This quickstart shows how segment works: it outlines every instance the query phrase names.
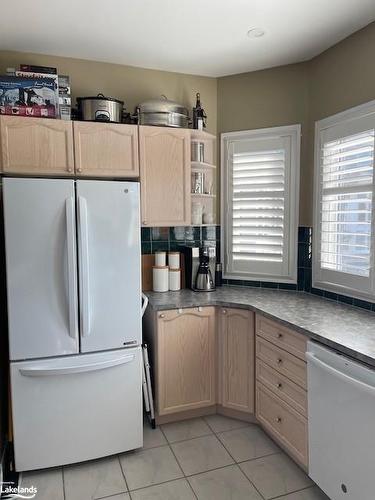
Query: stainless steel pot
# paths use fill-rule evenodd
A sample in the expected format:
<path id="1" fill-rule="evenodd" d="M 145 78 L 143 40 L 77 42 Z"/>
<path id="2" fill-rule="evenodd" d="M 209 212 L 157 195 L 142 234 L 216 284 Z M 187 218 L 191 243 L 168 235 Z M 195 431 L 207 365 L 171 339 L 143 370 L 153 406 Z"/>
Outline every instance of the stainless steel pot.
<path id="1" fill-rule="evenodd" d="M 160 98 L 151 99 L 143 102 L 137 108 L 139 119 L 139 125 L 149 125 L 188 128 L 189 124 L 189 120 L 188 109 L 182 105 L 174 101 L 168 100 L 166 96 L 162 95 Z"/>
<path id="2" fill-rule="evenodd" d="M 91 97 L 78 97 L 77 99 L 78 113 L 81 120 L 88 121 L 110 122 L 121 123 L 123 111 L 124 102 L 111 97 L 107 97 L 102 94 L 98 94 L 97 96 Z"/>

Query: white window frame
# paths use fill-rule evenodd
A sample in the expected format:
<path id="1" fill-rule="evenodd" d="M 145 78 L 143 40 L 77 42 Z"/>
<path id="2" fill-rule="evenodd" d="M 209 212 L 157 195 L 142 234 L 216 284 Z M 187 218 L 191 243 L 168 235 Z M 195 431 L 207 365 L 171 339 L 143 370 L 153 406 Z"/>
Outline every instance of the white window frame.
<path id="1" fill-rule="evenodd" d="M 244 281 L 257 281 L 287 283 L 297 283 L 298 234 L 299 210 L 300 164 L 301 124 L 231 132 L 221 134 L 221 254 L 221 259 L 223 263 L 223 278 L 228 279 L 236 279 Z M 285 196 L 285 217 L 284 221 L 287 226 L 287 240 L 286 251 L 287 259 L 285 263 L 283 274 L 273 274 L 261 272 L 257 273 L 235 273 L 227 271 L 228 233 L 227 235 L 228 222 L 230 215 L 226 208 L 229 197 L 228 186 L 228 142 L 235 140 L 268 139 L 289 137 L 291 146 L 290 151 L 290 167 L 286 173 Z"/>
<path id="2" fill-rule="evenodd" d="M 348 296 L 359 299 L 375 302 L 375 274 L 374 270 L 375 256 L 375 246 L 374 242 L 375 234 L 375 172 L 374 174 L 372 198 L 372 221 L 371 228 L 372 240 L 370 263 L 370 276 L 367 278 L 362 278 L 342 272 L 327 270 L 319 266 L 320 257 L 321 237 L 320 224 L 321 226 L 320 213 L 321 192 L 320 181 L 320 163 L 321 141 L 321 134 L 324 130 L 334 126 L 343 126 L 359 118 L 367 119 L 372 114 L 374 117 L 374 126 L 375 124 L 375 100 L 352 108 L 315 122 L 314 167 L 314 179 L 313 232 L 312 287 Z M 367 290 L 358 290 L 358 284 L 360 279 L 368 281 Z"/>

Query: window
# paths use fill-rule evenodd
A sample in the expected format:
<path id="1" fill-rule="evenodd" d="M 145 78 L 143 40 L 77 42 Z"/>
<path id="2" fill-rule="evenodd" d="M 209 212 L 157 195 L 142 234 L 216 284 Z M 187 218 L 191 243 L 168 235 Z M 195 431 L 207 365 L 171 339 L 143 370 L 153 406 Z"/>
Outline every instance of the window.
<path id="1" fill-rule="evenodd" d="M 315 187 L 313 273 L 313 286 L 356 297 L 375 300 L 374 255 L 374 202 L 374 148 L 375 126 L 375 101 L 316 122 L 315 147 Z"/>
<path id="2" fill-rule="evenodd" d="M 222 134 L 221 144 L 222 172 L 222 239 L 223 243 L 222 258 L 224 265 L 224 277 L 232 279 L 292 282 L 297 282 L 297 246 L 299 183 L 300 125 L 288 126 Z"/>

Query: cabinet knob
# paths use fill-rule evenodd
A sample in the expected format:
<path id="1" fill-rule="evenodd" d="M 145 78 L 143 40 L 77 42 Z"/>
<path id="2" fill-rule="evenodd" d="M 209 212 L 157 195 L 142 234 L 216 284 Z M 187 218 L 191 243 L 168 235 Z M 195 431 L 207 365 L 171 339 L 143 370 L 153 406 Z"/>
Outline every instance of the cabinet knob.
<path id="1" fill-rule="evenodd" d="M 78 167 L 80 168 L 77 168 L 78 173 L 79 172 L 82 172 L 82 168 Z"/>
<path id="2" fill-rule="evenodd" d="M 227 310 L 223 309 L 222 313 L 223 311 L 223 314 L 227 314 Z"/>
<path id="3" fill-rule="evenodd" d="M 198 308 L 198 312 L 201 312 L 202 311 L 202 307 L 199 306 Z"/>
<path id="4" fill-rule="evenodd" d="M 68 173 L 69 172 L 72 172 L 72 168 L 67 168 Z"/>
<path id="5" fill-rule="evenodd" d="M 278 364 L 282 364 L 283 360 L 280 358 L 278 358 L 277 361 Z"/>
<path id="6" fill-rule="evenodd" d="M 145 220 L 143 221 L 142 222 L 143 225 L 147 225 L 147 221 Z"/>
<path id="7" fill-rule="evenodd" d="M 276 420 L 277 423 L 281 423 L 282 422 L 282 418 L 281 417 L 277 417 Z"/>
<path id="8" fill-rule="evenodd" d="M 278 333 L 277 336 L 277 338 L 281 339 L 283 336 L 283 334 L 282 333 Z"/>
<path id="9" fill-rule="evenodd" d="M 281 389 L 282 387 L 282 383 L 277 383 L 277 388 Z"/>
<path id="10" fill-rule="evenodd" d="M 165 314 L 161 314 L 160 313 L 159 318 L 164 318 L 165 316 Z"/>

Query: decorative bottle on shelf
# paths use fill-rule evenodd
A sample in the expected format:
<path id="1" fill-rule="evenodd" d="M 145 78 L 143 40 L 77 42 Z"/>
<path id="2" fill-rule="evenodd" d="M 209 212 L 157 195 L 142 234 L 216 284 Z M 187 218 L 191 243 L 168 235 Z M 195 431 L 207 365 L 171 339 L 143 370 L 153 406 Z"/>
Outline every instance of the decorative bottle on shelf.
<path id="1" fill-rule="evenodd" d="M 200 98 L 200 93 L 196 93 L 196 104 L 194 108 L 193 109 L 193 127 L 194 129 L 203 130 L 206 126 L 206 122 L 207 116 L 204 110 L 201 105 Z"/>

